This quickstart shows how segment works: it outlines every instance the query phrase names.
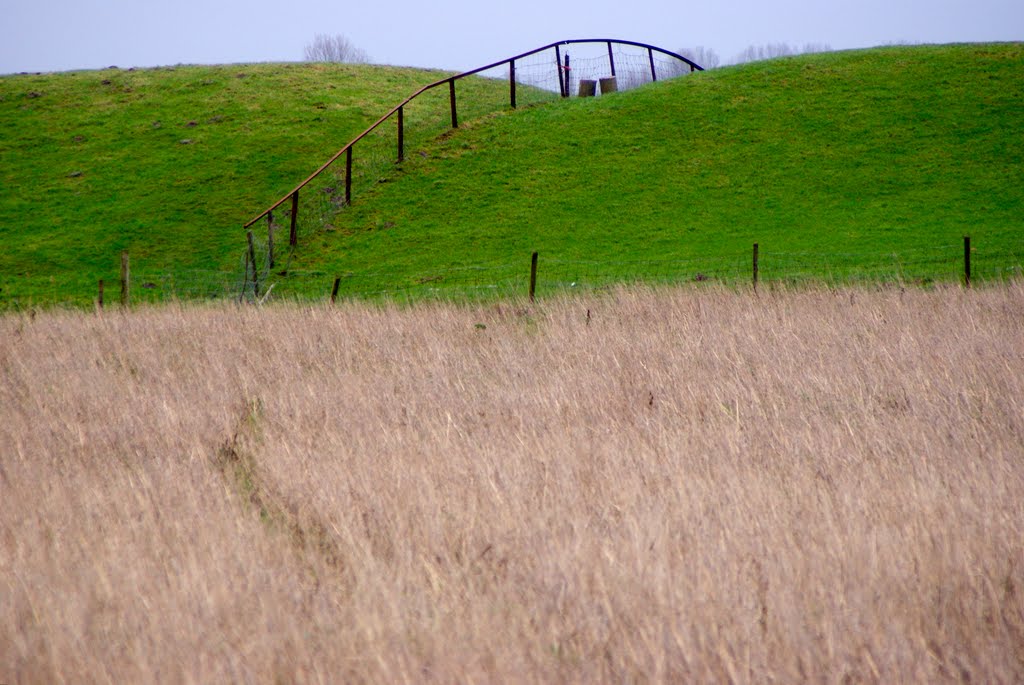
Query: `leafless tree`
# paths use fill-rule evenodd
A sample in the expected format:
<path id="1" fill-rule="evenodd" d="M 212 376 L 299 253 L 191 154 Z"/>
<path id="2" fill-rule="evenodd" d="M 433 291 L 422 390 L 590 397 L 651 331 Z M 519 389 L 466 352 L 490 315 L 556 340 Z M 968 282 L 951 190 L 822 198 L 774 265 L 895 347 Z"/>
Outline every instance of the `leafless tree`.
<path id="1" fill-rule="evenodd" d="M 801 48 L 795 48 L 786 43 L 771 43 L 760 45 L 750 45 L 732 60 L 737 64 L 748 62 L 771 59 L 807 53 L 826 52 L 832 49 L 827 43 L 807 43 Z"/>
<path id="2" fill-rule="evenodd" d="M 311 62 L 333 62 L 366 63 L 370 61 L 369 55 L 363 50 L 355 46 L 344 36 L 340 34 L 329 36 L 325 34 L 316 34 L 313 41 L 305 46 L 305 60 Z"/>
<path id="3" fill-rule="evenodd" d="M 801 51 L 802 54 L 828 52 L 832 51 L 832 47 L 827 43 L 820 43 L 811 42 L 804 44 L 804 45 Z"/>
<path id="4" fill-rule="evenodd" d="M 712 48 L 703 46 L 697 46 L 693 48 L 682 48 L 677 52 L 681 55 L 695 62 L 705 69 L 712 69 L 718 67 L 721 62 L 718 54 Z"/>
<path id="5" fill-rule="evenodd" d="M 793 55 L 798 53 L 793 48 L 786 43 L 771 43 L 760 45 L 750 45 L 735 57 L 734 63 L 742 63 L 764 60 Z"/>

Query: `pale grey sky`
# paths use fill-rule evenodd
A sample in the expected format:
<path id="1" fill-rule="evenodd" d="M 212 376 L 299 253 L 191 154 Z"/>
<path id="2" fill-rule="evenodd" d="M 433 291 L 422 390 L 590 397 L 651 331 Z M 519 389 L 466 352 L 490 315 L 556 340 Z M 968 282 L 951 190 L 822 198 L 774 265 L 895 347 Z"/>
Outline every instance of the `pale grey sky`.
<path id="1" fill-rule="evenodd" d="M 650 43 L 670 50 L 699 45 L 713 48 L 725 63 L 750 44 L 786 42 L 794 46 L 826 42 L 835 50 L 897 42 L 928 43 L 1024 40 L 1024 0 L 775 0 L 737 0 L 701 3 L 664 2 L 552 1 L 485 2 L 423 1 L 223 0 L 2 0 L 5 31 L 0 46 L 0 74 L 97 68 L 302 60 L 304 47 L 316 33 L 345 34 L 353 44 L 367 51 L 375 63 L 463 70 L 472 68 L 566 38 L 616 38 Z"/>

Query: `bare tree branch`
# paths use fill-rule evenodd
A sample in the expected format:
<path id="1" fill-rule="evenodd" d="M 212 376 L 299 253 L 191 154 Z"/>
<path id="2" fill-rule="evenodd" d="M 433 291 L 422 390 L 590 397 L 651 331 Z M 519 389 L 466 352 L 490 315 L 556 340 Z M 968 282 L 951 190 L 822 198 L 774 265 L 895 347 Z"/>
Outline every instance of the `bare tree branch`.
<path id="1" fill-rule="evenodd" d="M 363 50 L 355 46 L 344 36 L 340 34 L 329 36 L 325 34 L 316 34 L 313 41 L 305 46 L 305 60 L 311 62 L 329 62 L 368 63 L 370 59 L 369 55 Z"/>
<path id="2" fill-rule="evenodd" d="M 679 54 L 695 62 L 705 69 L 712 69 L 718 67 L 721 62 L 719 57 L 713 48 L 698 45 L 694 48 L 683 48 L 677 51 Z"/>
<path id="3" fill-rule="evenodd" d="M 737 64 L 748 62 L 764 60 L 807 53 L 824 52 L 831 51 L 831 46 L 826 43 L 807 43 L 801 48 L 795 48 L 786 43 L 771 43 L 760 45 L 750 45 L 735 57 L 733 62 Z"/>

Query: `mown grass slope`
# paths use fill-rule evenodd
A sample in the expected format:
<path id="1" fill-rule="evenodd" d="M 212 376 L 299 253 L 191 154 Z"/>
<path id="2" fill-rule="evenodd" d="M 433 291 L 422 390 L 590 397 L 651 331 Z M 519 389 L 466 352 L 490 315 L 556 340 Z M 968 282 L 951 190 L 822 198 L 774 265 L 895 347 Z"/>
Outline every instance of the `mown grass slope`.
<path id="1" fill-rule="evenodd" d="M 1024 232 L 1024 114 L 1024 48 L 1021 44 L 900 47 L 811 55 L 720 69 L 596 99 L 578 99 L 499 116 L 450 137 L 426 158 L 415 156 L 403 166 L 395 182 L 379 186 L 371 197 L 361 197 L 333 223 L 337 230 L 302 252 L 301 261 L 316 272 L 348 274 L 352 289 L 376 288 L 385 278 L 395 287 L 440 283 L 466 265 L 491 265 L 486 277 L 499 278 L 507 268 L 524 274 L 531 250 L 539 250 L 547 261 L 595 262 L 598 279 L 631 274 L 637 260 L 684 259 L 695 271 L 748 269 L 751 243 L 761 243 L 763 275 L 805 272 L 826 277 L 833 268 L 871 273 L 955 279 L 962 254 L 962 235 L 973 236 L 976 268 L 992 276 L 1019 266 Z"/>
<path id="2" fill-rule="evenodd" d="M 424 136 L 416 107 L 406 116 L 407 160 L 320 228 L 304 231 L 299 251 L 272 274 L 280 293 L 326 294 L 334 275 L 343 275 L 342 293 L 491 285 L 523 280 L 531 250 L 542 252 L 542 284 L 557 280 L 595 284 L 654 273 L 679 278 L 745 276 L 752 244 L 761 243 L 763 278 L 865 276 L 873 278 L 952 279 L 960 272 L 962 235 L 972 235 L 979 275 L 1004 276 L 1020 268 L 1024 219 L 1024 107 L 1024 45 L 973 45 L 886 48 L 805 56 L 715 70 L 606 97 L 568 100 L 473 118 L 474 105 L 501 103 L 506 85 L 497 79 L 459 82 L 462 128 L 442 137 Z M 354 135 L 437 73 L 355 66 L 263 65 L 93 72 L 0 78 L 0 171 L 5 192 L 0 197 L 0 303 L 92 299 L 97 278 L 117 279 L 118 252 L 129 249 L 135 266 L 187 280 L 194 269 L 225 269 L 240 275 L 245 234 L 240 225 L 283 195 Z M 381 130 L 385 164 L 393 146 L 391 125 Z"/>
<path id="3" fill-rule="evenodd" d="M 120 250 L 130 250 L 134 263 L 165 271 L 236 268 L 245 238 L 239 227 L 250 215 L 284 193 L 389 108 L 421 86 L 441 78 L 440 72 L 364 65 L 262 64 L 258 65 L 186 66 L 138 70 L 113 69 L 56 74 L 7 76 L 0 79 L 0 269 L 0 303 L 16 298 L 92 297 L 97 277 L 116 278 Z M 462 86 L 468 94 L 504 93 L 505 85 L 477 79 Z"/>

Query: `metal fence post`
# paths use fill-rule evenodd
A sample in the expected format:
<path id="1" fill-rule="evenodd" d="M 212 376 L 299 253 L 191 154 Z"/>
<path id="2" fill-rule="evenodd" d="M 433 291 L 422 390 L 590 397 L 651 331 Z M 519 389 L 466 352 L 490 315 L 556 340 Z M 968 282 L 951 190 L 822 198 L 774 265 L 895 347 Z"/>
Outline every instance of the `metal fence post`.
<path id="1" fill-rule="evenodd" d="M 568 53 L 564 56 L 564 80 L 565 88 L 564 97 L 571 97 L 571 86 L 570 57 Z"/>
<path id="2" fill-rule="evenodd" d="M 556 70 L 558 77 L 559 88 L 561 97 L 565 97 L 566 93 L 566 88 L 564 83 L 561 62 L 561 54 L 559 45 L 555 44 Z"/>
<path id="3" fill-rule="evenodd" d="M 510 88 L 510 100 L 511 108 L 515 109 L 517 105 L 516 100 L 516 79 L 515 60 L 509 60 Z"/>

